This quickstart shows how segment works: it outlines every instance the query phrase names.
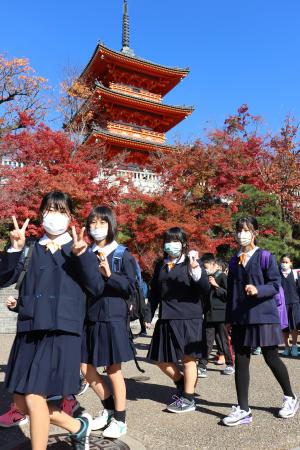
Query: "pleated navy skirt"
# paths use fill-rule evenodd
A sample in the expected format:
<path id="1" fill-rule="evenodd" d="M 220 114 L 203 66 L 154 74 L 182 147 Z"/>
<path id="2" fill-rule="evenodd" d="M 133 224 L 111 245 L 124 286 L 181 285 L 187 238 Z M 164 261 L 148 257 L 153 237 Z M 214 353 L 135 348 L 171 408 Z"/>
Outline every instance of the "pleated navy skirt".
<path id="1" fill-rule="evenodd" d="M 45 396 L 54 396 L 58 395 L 65 396 L 75 394 L 79 391 L 80 381 L 81 336 L 58 331 L 33 331 L 31 332 L 18 333 L 15 338 L 10 354 L 6 373 L 5 382 L 7 390 L 12 393 L 29 394 L 37 394 Z"/>
<path id="2" fill-rule="evenodd" d="M 234 347 L 238 347 L 241 346 L 255 348 L 260 347 L 275 346 L 279 345 L 283 343 L 283 339 L 282 332 L 280 324 L 257 324 L 253 325 L 232 325 L 231 340 Z"/>
<path id="3" fill-rule="evenodd" d="M 82 346 L 81 362 L 84 363 L 91 364 L 95 367 L 109 366 L 113 364 L 118 364 L 129 361 L 134 359 L 134 350 L 129 338 L 129 334 L 126 321 L 114 321 L 110 322 L 106 322 L 86 323 L 84 327 Z"/>
<path id="4" fill-rule="evenodd" d="M 159 319 L 156 323 L 147 358 L 154 361 L 163 362 L 177 362 L 183 358 L 183 355 L 188 355 L 198 359 L 202 357 L 203 350 L 202 337 L 202 319 L 163 320 Z"/>
<path id="5" fill-rule="evenodd" d="M 288 320 L 288 328 L 283 331 L 287 331 L 298 330 L 300 329 L 300 303 L 292 303 L 294 304 L 290 304 L 286 305 L 287 314 Z"/>

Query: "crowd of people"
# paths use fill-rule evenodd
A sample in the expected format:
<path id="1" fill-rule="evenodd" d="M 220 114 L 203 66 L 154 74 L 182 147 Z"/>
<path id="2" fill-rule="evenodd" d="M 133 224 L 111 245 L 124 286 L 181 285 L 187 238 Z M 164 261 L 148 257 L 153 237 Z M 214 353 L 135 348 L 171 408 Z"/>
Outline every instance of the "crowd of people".
<path id="1" fill-rule="evenodd" d="M 19 290 L 19 298 L 8 297 L 6 306 L 18 314 L 17 331 L 8 361 L 5 382 L 6 388 L 13 396 L 13 403 L 9 411 L 0 416 L 0 426 L 7 427 L 25 424 L 29 419 L 32 450 L 46 450 L 50 423 L 68 431 L 73 450 L 89 450 L 89 435 L 92 430 L 102 430 L 104 438 L 118 438 L 127 433 L 126 412 L 126 386 L 122 372 L 122 363 L 134 359 L 135 355 L 128 325 L 128 299 L 132 296 L 137 277 L 138 265 L 128 249 L 117 243 L 117 221 L 113 210 L 105 206 L 96 206 L 87 217 L 86 230 L 90 244 L 84 237 L 85 227 L 78 234 L 72 226 L 72 237 L 68 232 L 73 213 L 71 198 L 63 192 L 52 191 L 42 199 L 39 217 L 45 233 L 40 239 L 25 239 L 28 219 L 21 227 L 13 216 L 14 229 L 10 233 L 10 244 L 2 254 L 0 265 L 0 286 L 5 287 L 16 283 Z M 279 268 L 275 256 L 257 246 L 258 224 L 255 217 L 243 217 L 236 222 L 236 236 L 238 251 L 227 264 L 208 253 L 202 255 L 189 247 L 188 238 L 183 228 L 174 227 L 165 231 L 162 241 L 161 257 L 155 262 L 147 296 L 148 302 L 140 321 L 143 335 L 147 332 L 158 308 L 158 313 L 147 357 L 174 383 L 178 392 L 166 407 L 171 413 L 188 413 L 196 410 L 195 393 L 197 378 L 207 377 L 207 365 L 215 341 L 218 349 L 216 364 L 225 364 L 224 375 L 234 375 L 238 402 L 222 421 L 225 426 L 248 424 L 252 421 L 252 413 L 248 403 L 250 355 L 261 352 L 283 392 L 283 404 L 278 413 L 281 418 L 292 418 L 300 407 L 297 397 L 291 386 L 287 369 L 278 352 L 278 346 L 285 343 L 284 356 L 298 357 L 297 339 L 300 322 L 300 283 L 292 268 L 291 255 L 282 255 Z M 78 417 L 73 417 L 79 405 L 76 395 L 84 392 L 88 385 L 103 406 L 95 418 L 86 412 Z M 60 405 L 48 400 L 61 399 Z M 105 369 L 106 376 L 99 372 L 100 367 Z M 288 346 L 291 334 L 292 346 Z"/>

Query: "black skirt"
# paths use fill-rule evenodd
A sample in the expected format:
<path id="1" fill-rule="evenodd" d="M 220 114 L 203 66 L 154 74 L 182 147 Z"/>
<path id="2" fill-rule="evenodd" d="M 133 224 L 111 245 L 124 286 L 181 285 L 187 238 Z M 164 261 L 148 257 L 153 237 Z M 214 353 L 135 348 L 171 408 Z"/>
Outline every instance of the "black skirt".
<path id="1" fill-rule="evenodd" d="M 59 331 L 32 331 L 32 332 L 17 333 L 10 353 L 5 381 L 7 390 L 12 393 L 29 394 L 37 394 L 45 396 L 54 396 L 58 395 L 65 396 L 78 393 L 80 384 L 80 362 L 81 336 Z"/>
<path id="2" fill-rule="evenodd" d="M 129 361 L 134 359 L 134 350 L 129 338 L 129 334 L 126 321 L 86 323 L 84 329 L 82 344 L 82 349 L 81 362 L 84 363 L 91 364 L 95 367 L 109 366 L 113 364 L 118 364 L 124 362 Z"/>
<path id="3" fill-rule="evenodd" d="M 300 303 L 292 303 L 294 304 L 290 304 L 286 305 L 287 314 L 288 320 L 288 328 L 282 331 L 286 331 L 299 330 L 300 328 Z"/>
<path id="4" fill-rule="evenodd" d="M 280 324 L 256 324 L 252 325 L 232 325 L 231 340 L 234 347 L 239 347 L 241 346 L 254 348 L 261 347 L 272 346 L 276 346 L 282 344 L 283 342 L 282 332 Z"/>
<path id="5" fill-rule="evenodd" d="M 154 361 L 163 362 L 177 362 L 183 358 L 183 355 L 188 355 L 198 359 L 202 357 L 202 327 L 203 319 L 161 320 L 160 318 L 156 323 L 147 358 Z"/>

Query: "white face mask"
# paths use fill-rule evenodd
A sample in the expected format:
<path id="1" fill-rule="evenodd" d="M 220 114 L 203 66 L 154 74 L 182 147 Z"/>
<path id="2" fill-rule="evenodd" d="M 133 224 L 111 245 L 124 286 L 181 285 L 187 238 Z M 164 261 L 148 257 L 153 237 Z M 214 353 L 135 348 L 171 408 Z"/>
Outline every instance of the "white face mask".
<path id="1" fill-rule="evenodd" d="M 108 229 L 102 228 L 90 228 L 90 234 L 96 242 L 97 240 L 98 242 L 103 240 L 106 239 L 106 238 L 108 234 Z"/>
<path id="2" fill-rule="evenodd" d="M 68 228 L 70 220 L 70 219 L 67 215 L 63 214 L 53 213 L 49 212 L 43 216 L 43 222 L 42 224 L 46 232 L 52 235 L 57 236 L 64 233 Z"/>
<path id="3" fill-rule="evenodd" d="M 290 268 L 290 264 L 288 263 L 281 263 L 281 267 L 282 271 L 288 271 Z"/>
<path id="4" fill-rule="evenodd" d="M 181 242 L 169 242 L 164 244 L 164 250 L 170 257 L 174 257 L 175 258 L 180 256 L 182 252 L 182 246 Z"/>
<path id="5" fill-rule="evenodd" d="M 244 247 L 250 244 L 252 241 L 253 236 L 251 232 L 250 231 L 246 231 L 242 230 L 241 232 L 237 233 L 237 240 L 239 244 L 243 247 Z"/>

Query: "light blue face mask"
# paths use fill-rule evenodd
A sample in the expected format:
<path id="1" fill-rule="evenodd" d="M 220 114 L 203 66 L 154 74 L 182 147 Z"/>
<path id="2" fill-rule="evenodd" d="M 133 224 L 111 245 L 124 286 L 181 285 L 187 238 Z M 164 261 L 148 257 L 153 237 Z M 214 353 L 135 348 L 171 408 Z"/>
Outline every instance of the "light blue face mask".
<path id="1" fill-rule="evenodd" d="M 164 244 L 164 250 L 169 256 L 174 257 L 178 257 L 181 255 L 182 251 L 182 246 L 181 242 L 170 242 Z"/>

